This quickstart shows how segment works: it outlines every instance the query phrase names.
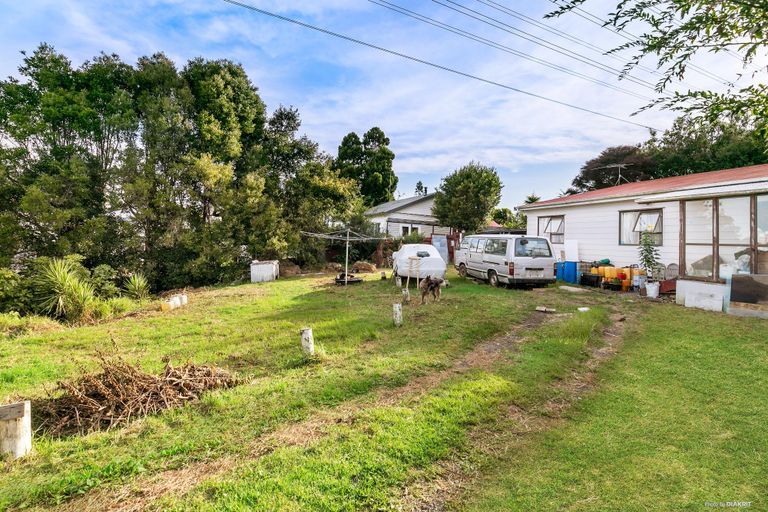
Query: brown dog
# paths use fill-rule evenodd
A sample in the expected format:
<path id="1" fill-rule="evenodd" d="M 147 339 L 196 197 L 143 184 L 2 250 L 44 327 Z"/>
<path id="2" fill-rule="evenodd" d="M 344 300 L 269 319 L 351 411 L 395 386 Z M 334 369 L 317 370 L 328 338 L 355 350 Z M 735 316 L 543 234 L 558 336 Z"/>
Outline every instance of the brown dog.
<path id="1" fill-rule="evenodd" d="M 431 293 L 433 297 L 434 301 L 439 301 L 441 294 L 441 287 L 444 281 L 442 278 L 428 276 L 422 280 L 420 284 L 421 296 L 421 303 L 425 305 L 427 296 Z"/>

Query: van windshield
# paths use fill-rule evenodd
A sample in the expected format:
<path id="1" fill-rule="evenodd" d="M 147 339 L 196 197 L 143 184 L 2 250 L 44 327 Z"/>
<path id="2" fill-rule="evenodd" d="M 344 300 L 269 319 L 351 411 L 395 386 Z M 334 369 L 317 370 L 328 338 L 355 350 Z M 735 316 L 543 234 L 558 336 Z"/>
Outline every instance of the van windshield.
<path id="1" fill-rule="evenodd" d="M 520 257 L 551 257 L 552 255 L 549 245 L 545 239 L 537 238 L 520 238 L 516 240 L 515 247 L 515 256 Z"/>

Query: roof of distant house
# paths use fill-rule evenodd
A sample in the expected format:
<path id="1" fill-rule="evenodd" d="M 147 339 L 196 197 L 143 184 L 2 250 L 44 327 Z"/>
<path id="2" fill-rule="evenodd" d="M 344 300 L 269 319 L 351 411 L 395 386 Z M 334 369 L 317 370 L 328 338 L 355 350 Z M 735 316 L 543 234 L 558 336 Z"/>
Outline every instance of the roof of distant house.
<path id="1" fill-rule="evenodd" d="M 393 212 L 399 210 L 408 206 L 433 197 L 435 193 L 430 193 L 430 194 L 415 196 L 391 201 L 377 205 L 365 211 L 365 215 L 378 215 Z"/>
<path id="2" fill-rule="evenodd" d="M 586 203 L 665 193 L 733 183 L 768 180 L 768 164 L 761 164 L 752 166 L 691 174 L 659 179 L 628 183 L 615 186 L 556 198 L 520 206 L 519 210 L 530 210 L 548 206 L 563 205 L 578 203 Z"/>

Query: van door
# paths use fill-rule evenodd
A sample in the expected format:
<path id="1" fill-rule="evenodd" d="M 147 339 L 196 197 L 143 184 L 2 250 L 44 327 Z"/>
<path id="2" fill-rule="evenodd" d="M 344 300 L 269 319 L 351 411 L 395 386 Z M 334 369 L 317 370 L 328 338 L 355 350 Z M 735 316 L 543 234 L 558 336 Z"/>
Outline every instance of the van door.
<path id="1" fill-rule="evenodd" d="M 508 275 L 507 254 L 508 241 L 505 239 L 489 239 L 485 248 L 483 261 L 485 268 L 486 278 L 491 271 L 499 277 L 501 282 L 507 282 L 506 276 Z"/>
<path id="2" fill-rule="evenodd" d="M 467 264 L 468 274 L 469 274 L 475 277 L 484 278 L 483 253 L 486 242 L 486 239 L 473 239 L 470 244 L 468 260 Z"/>
<path id="3" fill-rule="evenodd" d="M 515 278 L 523 280 L 554 280 L 554 259 L 551 247 L 548 240 L 543 238 L 525 237 L 520 237 L 515 240 L 514 252 Z"/>

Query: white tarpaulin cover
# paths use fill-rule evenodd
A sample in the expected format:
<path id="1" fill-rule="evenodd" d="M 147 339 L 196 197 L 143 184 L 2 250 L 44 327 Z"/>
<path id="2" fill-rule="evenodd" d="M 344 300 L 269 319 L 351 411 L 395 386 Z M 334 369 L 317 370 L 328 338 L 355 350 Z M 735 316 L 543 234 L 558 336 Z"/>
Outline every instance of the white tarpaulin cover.
<path id="1" fill-rule="evenodd" d="M 446 264 L 435 247 L 427 244 L 406 244 L 398 251 L 393 254 L 393 269 L 394 273 L 403 277 L 419 278 L 420 279 L 428 276 L 444 278 L 446 270 Z"/>

